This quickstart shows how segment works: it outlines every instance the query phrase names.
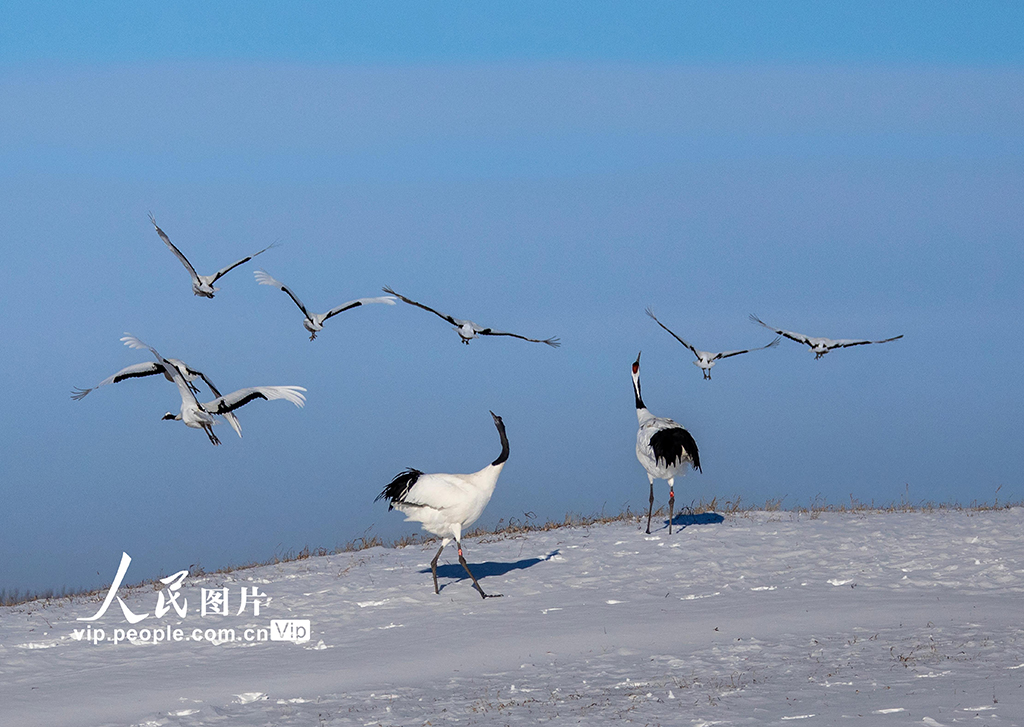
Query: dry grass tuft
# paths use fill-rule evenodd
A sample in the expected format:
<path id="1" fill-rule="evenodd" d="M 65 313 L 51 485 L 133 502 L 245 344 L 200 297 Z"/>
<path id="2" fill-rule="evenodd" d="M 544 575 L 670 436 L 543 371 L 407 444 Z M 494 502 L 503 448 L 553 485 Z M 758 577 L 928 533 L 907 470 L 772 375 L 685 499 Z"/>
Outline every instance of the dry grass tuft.
<path id="1" fill-rule="evenodd" d="M 937 503 L 930 501 L 913 501 L 910 497 L 910 488 L 908 483 L 899 501 L 880 504 L 859 500 L 850 494 L 848 503 L 844 502 L 836 504 L 829 503 L 825 497 L 820 494 L 816 495 L 808 506 L 795 506 L 791 511 L 816 517 L 823 513 L 863 513 L 867 512 L 886 513 L 901 513 L 920 512 L 929 513 L 947 511 L 966 512 L 970 513 L 999 511 L 1024 506 L 1024 502 L 1020 501 L 999 502 L 999 495 L 1002 485 L 998 486 L 995 491 L 993 503 L 987 503 L 974 500 L 965 505 L 957 501 L 950 503 Z"/>

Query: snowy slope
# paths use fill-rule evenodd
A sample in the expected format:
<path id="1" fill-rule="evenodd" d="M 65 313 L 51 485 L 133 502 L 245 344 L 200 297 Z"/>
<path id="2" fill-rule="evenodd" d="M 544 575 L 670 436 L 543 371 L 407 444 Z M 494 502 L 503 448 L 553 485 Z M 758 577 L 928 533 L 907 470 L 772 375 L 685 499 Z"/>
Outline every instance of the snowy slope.
<path id="1" fill-rule="evenodd" d="M 151 614 L 135 628 L 235 628 L 236 642 L 94 643 L 72 636 L 99 607 L 99 600 L 0 608 L 0 722 L 4 725 L 386 725 L 585 723 L 785 725 L 842 724 L 1024 724 L 1024 509 L 991 512 L 821 514 L 756 513 L 725 517 L 678 517 L 687 527 L 669 537 L 664 529 L 648 537 L 632 522 L 466 542 L 466 556 L 485 589 L 505 596 L 483 601 L 448 549 L 442 559 L 440 596 L 434 595 L 428 566 L 436 545 L 366 550 L 185 581 L 188 614 L 155 617 L 157 594 L 152 588 L 119 590 L 132 612 Z M 258 615 L 199 616 L 200 588 L 228 587 L 234 614 L 240 587 L 255 587 L 271 598 Z M 308 643 L 242 641 L 243 630 L 287 618 L 311 620 L 312 638 Z M 116 602 L 96 625 L 108 632 L 130 628 Z M 112 577 L 119 553 L 111 556 Z"/>

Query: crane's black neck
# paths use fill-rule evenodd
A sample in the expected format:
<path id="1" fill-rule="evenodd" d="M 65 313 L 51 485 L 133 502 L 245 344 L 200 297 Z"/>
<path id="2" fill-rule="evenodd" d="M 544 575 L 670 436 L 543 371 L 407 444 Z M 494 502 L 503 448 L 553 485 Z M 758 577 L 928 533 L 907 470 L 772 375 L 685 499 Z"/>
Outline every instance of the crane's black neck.
<path id="1" fill-rule="evenodd" d="M 646 407 L 642 399 L 639 378 L 634 381 L 634 386 L 635 402 L 637 410 L 646 408 Z"/>
<path id="2" fill-rule="evenodd" d="M 496 416 L 495 421 L 495 425 L 498 431 L 501 440 L 502 450 L 497 459 L 492 462 L 492 466 L 497 466 L 503 464 L 508 459 L 509 453 L 509 445 L 506 434 L 505 427 L 502 420 Z"/>

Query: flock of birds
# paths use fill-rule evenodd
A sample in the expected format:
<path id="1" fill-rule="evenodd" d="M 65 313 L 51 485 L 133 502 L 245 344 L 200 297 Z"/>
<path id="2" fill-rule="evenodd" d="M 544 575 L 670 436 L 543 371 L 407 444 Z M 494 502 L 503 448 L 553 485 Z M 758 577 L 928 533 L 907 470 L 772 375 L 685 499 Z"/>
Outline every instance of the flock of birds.
<path id="1" fill-rule="evenodd" d="M 445 547 L 454 540 L 460 563 L 483 599 L 502 595 L 485 593 L 470 569 L 462 549 L 462 532 L 478 520 L 490 499 L 509 454 L 509 444 L 502 418 L 490 411 L 500 439 L 501 453 L 492 463 L 472 474 L 425 473 L 411 468 L 399 473 L 374 500 L 388 500 L 390 509 L 405 513 L 407 521 L 419 522 L 424 530 L 441 538 L 441 545 L 431 562 L 435 593 L 439 593 L 436 564 Z M 166 412 L 161 419 L 181 421 L 188 427 L 204 430 L 213 445 L 221 444 L 213 429 L 222 416 L 241 438 L 241 426 L 234 411 L 257 399 L 288 401 L 301 408 L 305 403 L 305 388 L 298 386 L 260 386 L 243 388 L 223 396 L 207 375 L 176 358 L 165 358 L 154 348 L 128 333 L 120 340 L 129 348 L 147 350 L 155 360 L 125 367 L 93 387 L 73 389 L 72 398 L 79 401 L 97 388 L 131 379 L 161 375 L 176 386 L 181 400 L 179 413 Z M 649 477 L 650 490 L 647 534 L 650 530 L 654 499 L 654 479 L 666 479 L 669 486 L 669 509 L 668 530 L 671 535 L 674 510 L 674 478 L 683 474 L 690 467 L 701 472 L 699 449 L 691 433 L 671 419 L 653 416 L 642 400 L 640 380 L 640 353 L 631 368 L 638 425 L 636 455 Z M 385 285 L 386 296 L 361 298 L 344 303 L 324 313 L 311 313 L 291 289 L 261 269 L 254 272 L 257 284 L 275 287 L 287 294 L 303 314 L 303 325 L 314 341 L 327 320 L 340 313 L 368 304 L 396 305 L 396 299 L 430 312 L 452 325 L 465 345 L 478 336 L 506 336 L 558 348 L 559 338 L 538 339 L 481 326 L 469 320 L 458 319 L 402 295 Z M 700 350 L 669 329 L 648 308 L 646 314 L 693 354 L 705 380 L 711 380 L 711 369 L 721 360 L 746 353 L 776 347 L 783 337 L 809 346 L 818 359 L 834 349 L 898 340 L 902 335 L 879 340 L 817 338 L 769 326 L 751 313 L 750 320 L 778 334 L 776 338 L 764 346 L 716 353 Z M 276 246 L 276 242 L 210 275 L 199 275 L 184 254 L 174 245 L 150 213 L 149 218 L 160 238 L 190 274 L 194 295 L 212 299 L 219 288 L 213 286 L 222 276 Z M 214 399 L 200 403 L 197 380 L 206 385 Z"/>

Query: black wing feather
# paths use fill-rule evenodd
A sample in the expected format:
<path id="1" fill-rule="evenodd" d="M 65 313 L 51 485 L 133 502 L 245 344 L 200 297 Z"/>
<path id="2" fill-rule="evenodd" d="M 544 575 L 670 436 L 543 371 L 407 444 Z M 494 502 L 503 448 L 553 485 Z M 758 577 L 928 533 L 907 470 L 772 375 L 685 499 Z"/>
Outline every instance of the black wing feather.
<path id="1" fill-rule="evenodd" d="M 329 319 L 335 315 L 339 314 L 363 305 L 362 300 L 357 300 L 348 305 L 328 312 L 324 317 L 324 322 Z"/>
<path id="2" fill-rule="evenodd" d="M 233 411 L 256 399 L 262 399 L 266 400 L 267 398 L 262 392 L 258 391 L 251 392 L 234 403 L 229 405 L 222 400 L 217 407 L 210 409 L 206 409 L 209 413 L 216 414 L 222 414 Z"/>
<path id="3" fill-rule="evenodd" d="M 671 466 L 677 463 L 687 456 L 690 458 L 694 469 L 701 471 L 698 448 L 694 438 L 686 429 L 678 427 L 661 430 L 652 436 L 650 442 L 657 461 L 664 461 L 667 466 Z"/>
<path id="4" fill-rule="evenodd" d="M 393 510 L 395 504 L 402 503 L 409 492 L 418 479 L 422 472 L 416 469 L 410 468 L 397 475 L 384 489 L 375 499 L 374 502 L 384 499 L 389 500 L 389 511 Z"/>
<path id="5" fill-rule="evenodd" d="M 397 297 L 408 304 L 415 306 L 430 312 L 440 317 L 455 326 L 459 326 L 459 323 L 451 316 L 440 312 L 430 307 L 412 300 L 396 292 L 388 286 L 384 286 L 382 289 L 384 292 Z"/>
<path id="6" fill-rule="evenodd" d="M 202 372 L 189 369 L 190 374 L 199 376 L 206 384 L 216 398 L 220 398 L 223 396 L 221 393 L 209 378 L 204 374 Z"/>
<path id="7" fill-rule="evenodd" d="M 214 276 L 212 282 L 216 282 L 218 280 L 228 272 L 241 265 L 251 260 L 266 251 L 276 246 L 278 244 L 275 242 L 256 253 L 248 256 L 218 271 Z"/>
<path id="8" fill-rule="evenodd" d="M 543 343 L 556 348 L 561 345 L 559 341 L 558 337 L 554 337 L 542 340 L 529 338 L 525 336 L 513 333 L 495 331 L 490 328 L 487 328 L 476 331 L 481 335 L 504 336 L 508 336 L 531 342 Z"/>
<path id="9" fill-rule="evenodd" d="M 159 364 L 154 362 L 151 370 L 144 370 L 127 373 L 120 373 L 110 378 L 109 382 L 104 383 L 117 383 L 132 378 L 146 377 L 164 373 L 164 368 Z M 80 388 L 73 389 L 72 398 L 76 400 L 81 400 L 89 393 L 99 386 L 84 389 Z"/>
<path id="10" fill-rule="evenodd" d="M 148 377 L 157 374 L 163 374 L 164 372 L 163 368 L 158 366 L 158 367 L 151 371 L 145 371 L 129 373 L 113 377 L 111 383 L 117 383 L 132 378 Z"/>

